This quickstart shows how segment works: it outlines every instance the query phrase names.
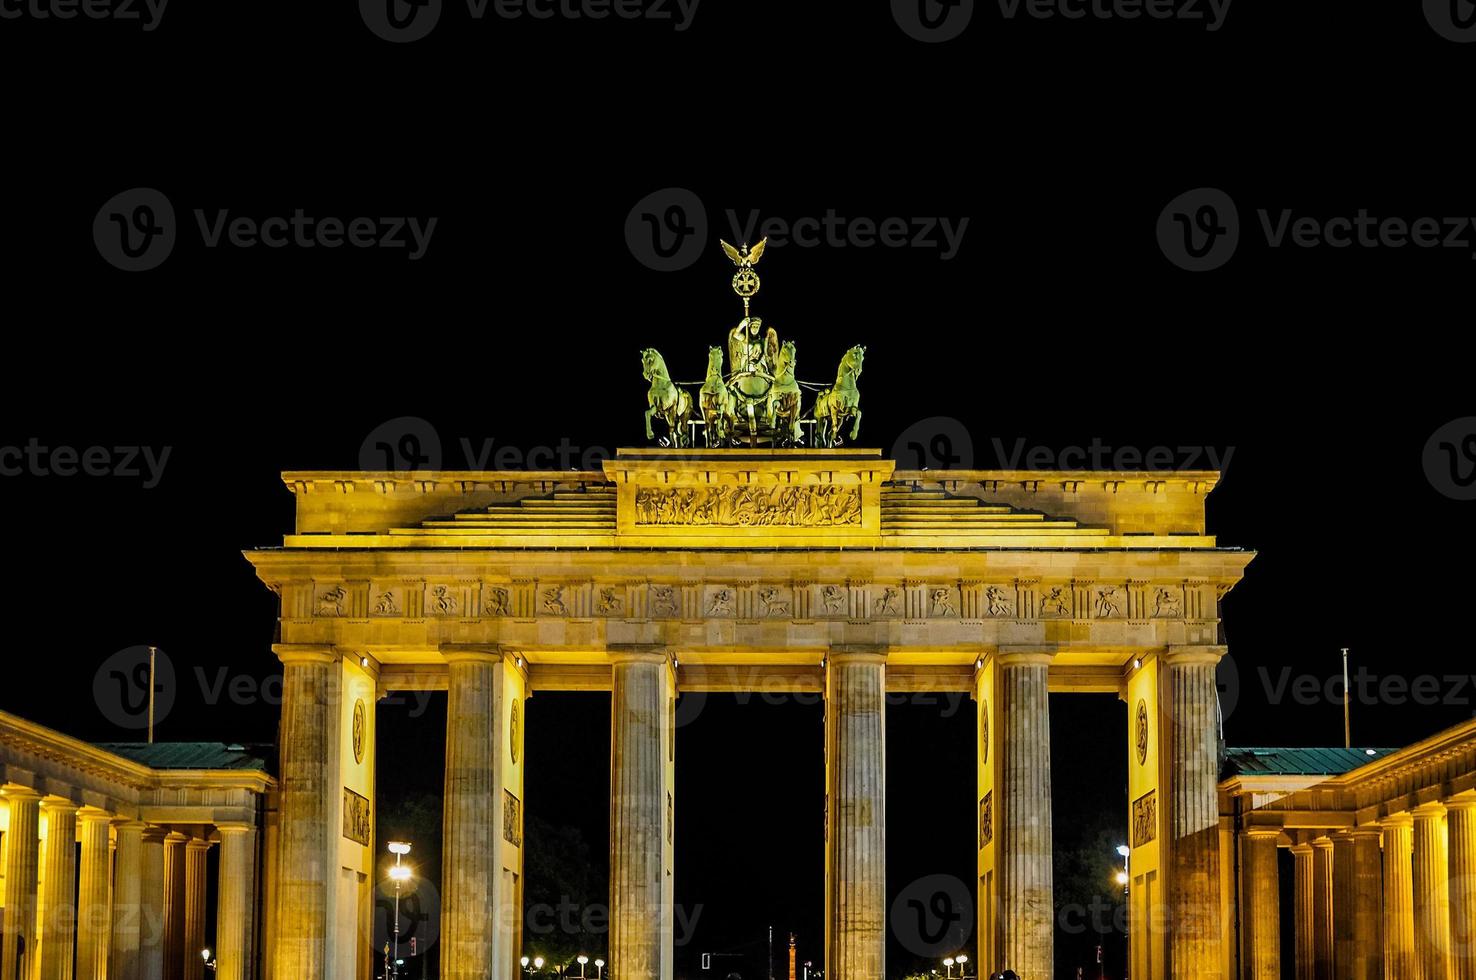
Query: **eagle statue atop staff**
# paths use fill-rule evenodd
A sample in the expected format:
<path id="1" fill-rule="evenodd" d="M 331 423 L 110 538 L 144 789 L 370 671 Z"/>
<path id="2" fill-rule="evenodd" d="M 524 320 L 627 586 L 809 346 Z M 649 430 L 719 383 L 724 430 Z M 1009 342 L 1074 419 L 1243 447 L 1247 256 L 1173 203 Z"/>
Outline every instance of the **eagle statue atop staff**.
<path id="1" fill-rule="evenodd" d="M 763 255 L 767 242 L 766 237 L 750 249 L 745 242 L 739 249 L 720 239 L 720 244 L 725 253 L 739 269 L 732 278 L 732 289 L 743 299 L 745 318 L 749 315 L 750 300 L 760 290 L 761 282 L 753 268 Z"/>

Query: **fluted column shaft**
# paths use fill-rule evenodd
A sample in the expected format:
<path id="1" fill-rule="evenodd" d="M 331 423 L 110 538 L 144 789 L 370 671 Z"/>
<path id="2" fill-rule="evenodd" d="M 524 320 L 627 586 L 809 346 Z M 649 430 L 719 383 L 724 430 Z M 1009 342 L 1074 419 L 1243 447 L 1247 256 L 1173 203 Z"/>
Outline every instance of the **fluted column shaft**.
<path id="1" fill-rule="evenodd" d="M 37 949 L 39 965 L 38 980 L 70 980 L 73 976 L 74 942 L 76 929 L 75 879 L 76 868 L 77 806 L 71 802 L 46 799 L 40 804 L 45 824 L 45 839 L 42 849 L 42 871 L 39 903 L 40 915 Z"/>
<path id="2" fill-rule="evenodd" d="M 828 830 L 829 950 L 826 974 L 840 980 L 881 980 L 885 973 L 886 914 L 885 873 L 885 656 L 879 653 L 832 652 L 829 658 L 826 709 Z"/>
<path id="3" fill-rule="evenodd" d="M 1247 980 L 1281 980 L 1280 955 L 1280 895 L 1277 844 L 1280 833 L 1279 828 L 1251 828 L 1242 833 L 1244 888 L 1241 902 L 1244 934 L 1243 973 Z"/>
<path id="4" fill-rule="evenodd" d="M 1413 860 L 1415 933 L 1416 954 L 1423 967 L 1424 980 L 1447 980 L 1449 973 L 1450 934 L 1449 865 L 1445 807 L 1438 803 L 1429 803 L 1414 809 Z"/>
<path id="5" fill-rule="evenodd" d="M 1407 814 L 1399 814 L 1382 820 L 1384 863 L 1384 943 L 1385 977 L 1391 980 L 1421 980 L 1420 963 L 1416 956 L 1413 867 L 1413 818 Z"/>
<path id="6" fill-rule="evenodd" d="M 500 835 L 497 831 L 502 802 L 497 796 L 494 751 L 496 672 L 500 667 L 500 656 L 491 652 L 464 651 L 448 654 L 448 704 L 443 823 L 442 963 L 441 974 L 447 980 L 493 980 L 493 932 Z"/>
<path id="7" fill-rule="evenodd" d="M 1023 980 L 1049 980 L 1053 975 L 1054 917 L 1050 729 L 1047 677 L 1051 656 L 1039 653 L 1005 653 L 998 656 L 999 672 L 996 680 L 997 724 L 1001 726 L 997 801 L 1000 839 L 998 843 L 999 901 L 1002 965 L 1017 972 Z"/>
<path id="8" fill-rule="evenodd" d="M 1314 852 L 1310 843 L 1300 843 L 1290 848 L 1294 861 L 1294 886 L 1295 974 L 1296 980 L 1315 980 L 1316 940 Z"/>
<path id="9" fill-rule="evenodd" d="M 1169 883 L 1171 976 L 1196 980 L 1223 977 L 1225 966 L 1222 954 L 1218 795 L 1218 697 L 1214 670 L 1224 650 L 1219 647 L 1172 649 L 1166 656 L 1166 690 L 1169 698 L 1170 756 L 1169 846 L 1173 872 Z"/>
<path id="10" fill-rule="evenodd" d="M 1383 884 L 1380 845 L 1380 831 L 1375 827 L 1362 827 L 1351 831 L 1351 882 L 1345 891 L 1340 891 L 1335 898 L 1335 908 L 1345 901 L 1351 905 L 1351 947 L 1349 962 L 1346 971 L 1339 964 L 1338 977 L 1354 980 L 1378 980 L 1383 976 L 1382 909 Z"/>
<path id="11" fill-rule="evenodd" d="M 76 974 L 78 980 L 104 980 L 107 976 L 107 938 L 111 928 L 112 916 L 109 885 L 110 861 L 110 815 L 99 810 L 84 810 L 79 815 L 81 830 L 81 863 L 79 887 Z"/>
<path id="12" fill-rule="evenodd" d="M 336 686 L 332 675 L 337 660 L 328 650 L 277 647 L 283 666 L 283 700 L 281 712 L 280 810 L 273 962 L 270 976 L 300 980 L 324 980 L 326 973 L 327 906 L 332 869 L 327 865 L 328 843 L 339 836 L 339 829 L 328 826 L 335 786 L 328 773 L 330 704 Z"/>
<path id="13" fill-rule="evenodd" d="M 182 970 L 185 980 L 204 980 L 204 961 L 200 954 L 205 947 L 206 923 L 206 884 L 207 856 L 210 846 L 209 841 L 193 838 L 185 844 L 184 941 Z"/>
<path id="14" fill-rule="evenodd" d="M 1327 838 L 1319 838 L 1312 841 L 1314 872 L 1313 891 L 1314 937 L 1314 974 L 1317 980 L 1334 980 L 1334 959 L 1333 876 L 1334 850 L 1332 841 Z"/>
<path id="15" fill-rule="evenodd" d="M 1449 886 L 1451 933 L 1451 972 L 1453 980 L 1476 980 L 1476 798 L 1464 797 L 1447 802 L 1447 827 L 1449 846 Z"/>
<path id="16" fill-rule="evenodd" d="M 663 737 L 670 702 L 669 665 L 664 653 L 612 653 L 610 881 L 611 903 L 610 944 L 611 975 L 636 980 L 666 980 L 670 975 L 673 910 L 665 888 L 664 845 L 670 788 L 666 778 L 669 747 Z"/>
<path id="17" fill-rule="evenodd" d="M 217 824 L 221 838 L 220 847 L 216 936 L 216 980 L 250 980 L 250 956 L 255 907 L 254 890 L 255 827 L 244 824 Z"/>
<path id="18" fill-rule="evenodd" d="M 9 786 L 0 791 L 8 805 L 10 820 L 5 846 L 5 906 L 3 950 L 0 954 L 0 978 L 15 978 L 18 974 L 18 964 L 30 965 L 34 954 L 39 860 L 39 834 L 40 796 L 29 788 Z"/>
<path id="19" fill-rule="evenodd" d="M 116 828 L 115 881 L 112 895 L 113 907 L 113 928 L 110 946 L 110 965 L 108 980 L 145 980 L 140 971 L 141 944 L 143 937 L 142 908 L 143 833 L 147 825 L 140 821 L 119 823 Z"/>
<path id="20" fill-rule="evenodd" d="M 184 901 L 186 886 L 185 845 L 188 839 L 182 832 L 170 832 L 165 839 L 164 960 L 163 980 L 183 980 L 185 936 L 185 912 Z"/>
<path id="21" fill-rule="evenodd" d="M 138 963 L 139 980 L 153 980 L 163 976 L 165 967 L 165 841 L 168 833 L 164 828 L 149 826 L 143 830 L 141 838 L 140 885 L 140 939 Z"/>

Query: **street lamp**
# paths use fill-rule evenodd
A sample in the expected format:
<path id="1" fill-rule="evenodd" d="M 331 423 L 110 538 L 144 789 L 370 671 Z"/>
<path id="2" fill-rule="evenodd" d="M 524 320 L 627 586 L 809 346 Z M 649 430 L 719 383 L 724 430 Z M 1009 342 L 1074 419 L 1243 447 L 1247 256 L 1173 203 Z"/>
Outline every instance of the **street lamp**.
<path id="1" fill-rule="evenodd" d="M 585 965 L 589 962 L 589 958 L 583 954 L 577 956 L 576 961 L 580 966 L 581 969 L 579 974 L 580 980 L 585 980 Z"/>
<path id="2" fill-rule="evenodd" d="M 602 980 L 602 972 L 606 962 L 602 959 L 597 958 L 594 962 L 597 970 L 597 980 Z"/>
<path id="3" fill-rule="evenodd" d="M 212 958 L 211 951 L 208 947 L 201 950 L 201 955 L 205 969 L 214 970 L 218 967 L 216 963 Z"/>
<path id="4" fill-rule="evenodd" d="M 538 956 L 534 958 L 534 972 L 541 971 L 545 962 L 544 957 Z"/>
<path id="5" fill-rule="evenodd" d="M 967 955 L 961 953 L 955 957 L 955 961 L 959 965 L 961 978 L 966 976 L 966 965 L 969 959 Z"/>
<path id="6" fill-rule="evenodd" d="M 943 963 L 947 971 L 945 975 L 946 978 L 951 978 L 951 971 L 955 961 L 952 957 L 943 959 Z"/>
<path id="7" fill-rule="evenodd" d="M 387 843 L 388 851 L 395 855 L 395 863 L 388 873 L 395 884 L 395 901 L 393 931 L 393 977 L 399 978 L 401 962 L 398 951 L 400 923 L 400 901 L 402 884 L 411 879 L 411 869 L 401 864 L 401 858 L 411 852 L 411 843 L 392 841 Z"/>
<path id="8" fill-rule="evenodd" d="M 1124 924 L 1128 925 L 1131 908 L 1128 898 L 1131 879 L 1130 870 L 1130 860 L 1131 848 L 1126 844 L 1117 846 L 1116 852 L 1123 859 L 1124 865 L 1123 869 L 1116 877 L 1118 883 L 1122 885 L 1125 902 L 1124 917 Z M 1131 931 L 1129 926 L 1125 940 L 1126 960 L 1124 968 L 1124 976 L 1125 980 L 1129 977 L 1131 970 L 1132 955 L 1131 948 Z"/>

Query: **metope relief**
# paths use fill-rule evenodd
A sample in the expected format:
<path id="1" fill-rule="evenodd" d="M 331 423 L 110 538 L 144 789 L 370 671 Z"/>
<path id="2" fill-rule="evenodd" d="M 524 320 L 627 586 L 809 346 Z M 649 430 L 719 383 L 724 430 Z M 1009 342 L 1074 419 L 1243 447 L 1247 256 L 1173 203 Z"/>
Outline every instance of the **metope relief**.
<path id="1" fill-rule="evenodd" d="M 638 526 L 815 527 L 857 525 L 861 524 L 861 490 L 822 484 L 818 486 L 778 486 L 774 487 L 724 486 L 659 488 L 642 487 L 635 491 L 635 522 Z"/>

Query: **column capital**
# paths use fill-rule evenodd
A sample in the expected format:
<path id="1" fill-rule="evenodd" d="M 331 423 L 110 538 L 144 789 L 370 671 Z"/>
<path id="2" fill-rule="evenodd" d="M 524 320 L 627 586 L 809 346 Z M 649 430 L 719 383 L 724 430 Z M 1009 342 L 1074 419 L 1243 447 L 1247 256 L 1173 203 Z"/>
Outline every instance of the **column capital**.
<path id="1" fill-rule="evenodd" d="M 1377 839 L 1381 837 L 1381 827 L 1376 824 L 1366 824 L 1352 828 L 1347 831 L 1349 837 L 1354 840 L 1363 839 Z"/>
<path id="2" fill-rule="evenodd" d="M 1060 648 L 1055 645 L 1000 645 L 992 656 L 1001 666 L 1050 666 Z"/>
<path id="3" fill-rule="evenodd" d="M 228 833 L 245 833 L 257 829 L 255 824 L 245 821 L 228 821 L 224 822 L 218 822 L 214 824 L 218 832 L 224 835 Z"/>
<path id="4" fill-rule="evenodd" d="M 148 828 L 149 824 L 144 821 L 136 819 L 116 818 L 113 822 L 114 829 L 119 832 L 126 831 L 142 831 Z"/>
<path id="5" fill-rule="evenodd" d="M 76 813 L 81 809 L 80 805 L 63 798 L 51 796 L 42 797 L 40 806 L 43 812 Z"/>
<path id="6" fill-rule="evenodd" d="M 297 663 L 302 664 L 318 663 L 329 664 L 336 663 L 340 654 L 332 645 L 277 643 L 272 645 L 273 652 L 284 665 Z"/>
<path id="7" fill-rule="evenodd" d="M 1448 811 L 1460 810 L 1461 811 L 1471 811 L 1476 810 L 1476 794 L 1462 794 L 1450 798 L 1444 801 L 1444 805 Z"/>
<path id="8" fill-rule="evenodd" d="M 187 840 L 185 845 L 187 851 L 208 851 L 213 844 L 207 839 L 192 837 Z"/>
<path id="9" fill-rule="evenodd" d="M 167 828 L 151 824 L 145 824 L 141 835 L 144 842 L 151 843 L 163 844 L 169 835 Z"/>
<path id="10" fill-rule="evenodd" d="M 1445 805 L 1438 801 L 1433 800 L 1414 807 L 1412 812 L 1416 822 L 1423 820 L 1432 820 L 1444 817 L 1447 811 Z"/>
<path id="11" fill-rule="evenodd" d="M 606 644 L 607 656 L 611 664 L 632 663 L 670 663 L 673 648 L 668 645 L 635 643 L 624 644 Z"/>
<path id="12" fill-rule="evenodd" d="M 1330 850 L 1333 846 L 1333 839 L 1329 836 L 1322 836 L 1314 838 L 1310 842 L 1310 846 L 1316 849 Z"/>
<path id="13" fill-rule="evenodd" d="M 79 822 L 83 823 L 92 822 L 111 823 L 113 818 L 112 814 L 98 808 L 88 806 L 84 806 L 79 809 L 77 816 Z"/>
<path id="14" fill-rule="evenodd" d="M 885 644 L 842 643 L 832 645 L 828 648 L 827 661 L 831 663 L 885 663 L 889 649 Z"/>
<path id="15" fill-rule="evenodd" d="M 1183 645 L 1171 644 L 1166 647 L 1162 656 L 1166 666 L 1194 665 L 1203 664 L 1216 665 L 1228 651 L 1228 647 L 1224 645 Z"/>
<path id="16" fill-rule="evenodd" d="M 1247 826 L 1242 828 L 1241 835 L 1251 839 L 1271 839 L 1276 840 L 1280 838 L 1283 832 L 1281 827 L 1263 826 Z"/>
<path id="17" fill-rule="evenodd" d="M 504 659 L 501 647 L 497 644 L 448 644 L 440 644 L 439 653 L 448 664 L 459 663 L 481 663 L 488 664 L 499 663 Z"/>
<path id="18" fill-rule="evenodd" d="M 1292 844 L 1289 849 L 1293 855 L 1302 856 L 1309 856 L 1313 854 L 1313 847 L 1311 843 L 1306 841 L 1301 841 Z"/>
<path id="19" fill-rule="evenodd" d="M 1397 813 L 1391 814 L 1383 818 L 1379 821 L 1379 825 L 1384 828 L 1408 828 L 1413 826 L 1414 820 L 1413 815 L 1407 811 L 1402 811 Z"/>
<path id="20" fill-rule="evenodd" d="M 40 800 L 43 796 L 33 788 L 16 784 L 8 784 L 0 788 L 0 796 L 8 800 Z"/>
<path id="21" fill-rule="evenodd" d="M 182 845 L 190 839 L 187 835 L 180 831 L 172 829 L 168 829 L 164 838 L 167 844 Z"/>

